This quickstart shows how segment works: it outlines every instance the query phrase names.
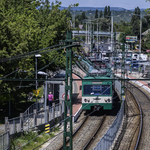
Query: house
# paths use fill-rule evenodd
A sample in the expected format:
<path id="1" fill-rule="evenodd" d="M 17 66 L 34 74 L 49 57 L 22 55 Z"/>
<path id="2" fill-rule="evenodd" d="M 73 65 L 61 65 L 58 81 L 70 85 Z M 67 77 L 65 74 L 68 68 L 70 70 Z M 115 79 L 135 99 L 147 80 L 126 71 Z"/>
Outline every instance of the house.
<path id="1" fill-rule="evenodd" d="M 146 31 L 142 33 L 142 36 L 146 35 L 149 31 L 150 33 L 150 29 L 146 30 Z"/>
<path id="2" fill-rule="evenodd" d="M 83 29 L 84 25 L 79 25 L 79 29 Z"/>

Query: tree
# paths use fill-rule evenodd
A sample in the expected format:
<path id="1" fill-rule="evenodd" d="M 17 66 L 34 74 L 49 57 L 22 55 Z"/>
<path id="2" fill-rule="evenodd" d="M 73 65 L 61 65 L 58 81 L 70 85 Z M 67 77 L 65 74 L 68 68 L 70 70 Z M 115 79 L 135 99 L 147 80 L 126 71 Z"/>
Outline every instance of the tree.
<path id="1" fill-rule="evenodd" d="M 138 6 L 136 9 L 135 7 L 135 12 L 134 10 L 135 15 L 133 15 L 131 21 L 132 27 L 133 35 L 138 36 L 139 36 L 140 32 L 140 10 Z"/>
<path id="2" fill-rule="evenodd" d="M 102 10 L 101 9 L 99 16 L 99 18 L 102 18 L 103 14 Z"/>
<path id="3" fill-rule="evenodd" d="M 109 31 L 110 30 L 109 26 L 109 22 L 108 19 L 104 18 L 100 20 L 101 27 L 101 31 Z"/>
<path id="4" fill-rule="evenodd" d="M 81 21 L 84 21 L 82 20 L 87 19 L 86 14 L 85 16 L 85 12 L 82 12 L 81 17 Z"/>
<path id="5" fill-rule="evenodd" d="M 111 15 L 110 6 L 108 6 L 107 14 L 110 18 Z"/>
<path id="6" fill-rule="evenodd" d="M 104 18 L 107 18 L 107 6 L 105 6 L 104 13 Z"/>
<path id="7" fill-rule="evenodd" d="M 95 14 L 95 18 L 98 18 L 98 10 L 96 8 Z"/>
<path id="8" fill-rule="evenodd" d="M 15 1 L 11 0 L 10 2 L 3 0 L 1 0 L 0 15 L 1 20 L 0 25 L 0 55 L 1 59 L 10 57 L 15 56 L 20 54 L 24 55 L 25 53 L 32 52 L 39 49 L 49 47 L 49 46 L 58 44 L 59 40 L 65 39 L 65 35 L 66 31 L 70 28 L 69 26 L 70 15 L 68 18 L 68 9 L 60 10 L 59 8 L 62 2 L 57 2 L 51 6 L 48 0 L 44 1 L 42 7 L 40 1 L 31 0 L 19 1 L 15 0 Z M 1 63 L 0 72 L 0 77 L 3 77 L 9 74 L 8 78 L 25 78 L 30 75 L 30 78 L 35 78 L 35 59 L 33 56 L 29 56 L 21 59 L 17 59 L 13 61 L 9 61 Z M 18 88 L 19 85 L 28 86 L 33 82 L 23 82 L 11 82 L 0 80 L 0 93 L 7 93 L 0 95 L 1 100 L 0 102 L 0 106 L 6 105 L 9 99 L 8 96 L 8 92 L 11 91 L 11 95 L 12 99 L 11 99 L 14 104 L 19 102 L 19 98 L 23 93 L 27 93 L 36 87 L 22 88 Z M 43 54 L 41 58 L 38 61 L 38 69 L 43 67 L 48 64 L 50 65 L 46 68 L 41 71 L 51 70 L 55 71 L 58 66 L 64 69 L 65 65 L 64 49 L 63 50 L 55 51 Z M 53 61 L 55 63 L 49 64 Z"/>
<path id="9" fill-rule="evenodd" d="M 145 45 L 141 45 L 144 46 L 145 49 L 150 49 L 150 30 L 146 35 L 145 34 L 143 38 L 144 44 Z"/>

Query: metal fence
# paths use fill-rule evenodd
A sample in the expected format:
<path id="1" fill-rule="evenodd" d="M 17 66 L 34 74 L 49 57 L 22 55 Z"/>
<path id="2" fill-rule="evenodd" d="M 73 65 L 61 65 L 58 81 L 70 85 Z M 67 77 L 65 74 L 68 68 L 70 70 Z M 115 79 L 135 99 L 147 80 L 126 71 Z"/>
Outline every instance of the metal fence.
<path id="1" fill-rule="evenodd" d="M 34 112 L 34 108 L 35 110 L 37 106 L 37 111 L 39 111 L 39 110 L 44 108 L 44 102 L 40 101 L 36 104 L 37 103 L 35 103 L 30 106 L 29 107 L 23 114 L 24 118 L 23 116 L 23 122 L 26 122 L 28 118 L 25 118 L 29 116 L 28 115 Z"/>
<path id="2" fill-rule="evenodd" d="M 4 120 L 9 120 L 5 122 L 6 129 L 9 130 L 10 135 L 24 131 L 28 131 L 30 129 L 40 125 L 43 124 L 47 123 L 53 119 L 58 117 L 61 116 L 64 111 L 64 101 L 61 101 L 61 103 L 55 105 L 55 103 L 50 109 L 47 105 L 47 109 L 45 110 L 46 109 L 39 110 L 33 109 L 33 112 L 28 114 L 29 113 L 21 113 L 19 117 L 14 118 L 10 119 L 6 119 Z"/>
<path id="3" fill-rule="evenodd" d="M 101 139 L 97 145 L 97 146 L 92 149 L 95 150 L 109 150 L 112 145 L 117 134 L 119 128 L 120 128 L 124 114 L 124 101 L 122 101 L 122 103 L 121 108 L 116 117 L 113 123 L 109 129 L 108 129 L 106 133 Z"/>
<path id="4" fill-rule="evenodd" d="M 9 131 L 5 132 L 5 133 L 0 135 L 0 150 L 5 150 L 9 149 Z"/>

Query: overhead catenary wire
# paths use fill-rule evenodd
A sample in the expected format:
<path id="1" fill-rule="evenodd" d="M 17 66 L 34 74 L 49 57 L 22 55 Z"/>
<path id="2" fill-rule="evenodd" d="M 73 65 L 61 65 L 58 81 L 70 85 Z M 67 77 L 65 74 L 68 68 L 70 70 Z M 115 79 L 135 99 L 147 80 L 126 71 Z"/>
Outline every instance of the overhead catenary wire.
<path id="1" fill-rule="evenodd" d="M 30 53 L 27 53 L 19 55 L 12 57 L 1 59 L 0 58 L 0 62 L 5 62 L 15 60 L 26 57 L 30 56 L 29 57 L 36 55 L 35 54 L 41 54 L 42 54 L 54 51 L 56 51 L 66 48 L 77 46 L 76 44 L 72 44 L 70 45 L 69 45 L 57 48 L 48 50 L 46 49 L 50 49 L 48 48 L 50 47 L 38 50 L 38 52 L 38 53 L 37 52 L 37 51 L 32 53 L 28 54 Z M 41 52 L 39 51 L 44 51 L 42 50 L 46 50 L 48 51 Z M 61 45 L 56 45 L 59 46 Z"/>
<path id="2" fill-rule="evenodd" d="M 47 65 L 43 67 L 36 71 L 40 71 L 44 69 L 54 62 L 63 57 L 64 56 L 60 57 L 56 57 L 59 55 L 57 55 L 52 62 L 51 62 Z M 1 92 L 0 94 L 8 93 L 16 90 L 15 88 L 14 90 L 4 91 L 6 92 Z M 28 86 L 23 86 L 25 87 L 31 87 L 33 85 L 26 85 Z M 30 76 L 34 74 L 35 74 L 35 72 L 25 78 L 26 79 Z M 22 80 L 20 79 L 21 84 L 22 82 L 23 80 L 24 82 L 24 79 Z M 23 87 L 21 86 L 19 86 L 19 90 L 20 89 Z M 15 71 L 9 74 L 11 74 L 15 72 L 19 70 L 17 70 Z M 5 78 L 3 77 L 4 78 L 0 78 L 2 80 Z M 14 79 L 11 80 L 14 81 Z M 7 74 L 7 76 L 8 76 L 8 75 Z"/>

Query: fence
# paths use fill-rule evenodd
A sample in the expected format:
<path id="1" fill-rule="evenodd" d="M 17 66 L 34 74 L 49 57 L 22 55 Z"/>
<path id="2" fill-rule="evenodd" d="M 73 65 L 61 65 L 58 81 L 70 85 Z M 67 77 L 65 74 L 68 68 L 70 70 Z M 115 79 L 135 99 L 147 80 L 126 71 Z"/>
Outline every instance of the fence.
<path id="1" fill-rule="evenodd" d="M 35 103 L 30 106 L 23 114 L 24 118 L 23 116 L 23 122 L 27 122 L 26 121 L 27 118 L 25 118 L 29 116 L 28 115 L 34 112 L 34 108 L 35 110 L 37 106 L 37 111 L 38 111 L 43 108 L 44 108 L 44 102 L 43 102 L 40 100 L 37 104 Z"/>
<path id="2" fill-rule="evenodd" d="M 5 133 L 0 135 L 0 150 L 5 150 L 9 149 L 9 131 L 5 132 Z"/>
<path id="3" fill-rule="evenodd" d="M 108 129 L 106 133 L 99 142 L 96 147 L 93 148 L 93 150 L 109 150 L 113 143 L 119 128 L 121 125 L 124 114 L 124 101 L 122 101 L 122 103 L 121 108 L 114 121 L 110 128 Z"/>
<path id="4" fill-rule="evenodd" d="M 46 123 L 47 123 L 55 118 L 61 117 L 62 119 L 62 115 L 64 111 L 64 101 L 61 101 L 61 103 L 55 105 L 55 104 L 49 109 L 48 105 L 45 111 L 44 109 L 41 110 L 33 109 L 33 112 L 28 114 L 29 113 L 21 113 L 19 117 L 14 118 L 10 119 L 7 118 L 9 117 L 5 117 L 5 129 L 6 131 L 9 130 L 9 134 L 12 135 L 16 133 L 18 133 L 24 131 L 28 131 L 30 129 Z"/>

